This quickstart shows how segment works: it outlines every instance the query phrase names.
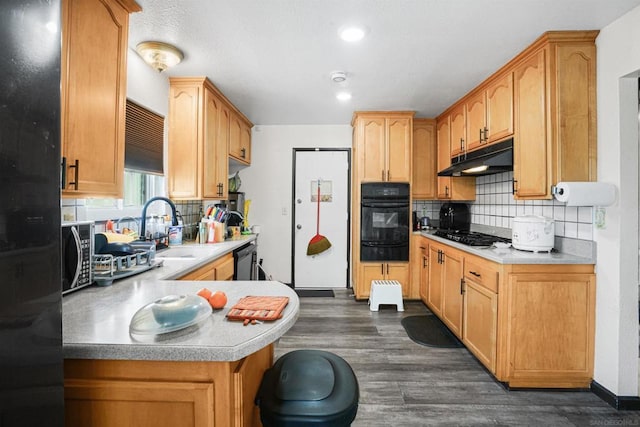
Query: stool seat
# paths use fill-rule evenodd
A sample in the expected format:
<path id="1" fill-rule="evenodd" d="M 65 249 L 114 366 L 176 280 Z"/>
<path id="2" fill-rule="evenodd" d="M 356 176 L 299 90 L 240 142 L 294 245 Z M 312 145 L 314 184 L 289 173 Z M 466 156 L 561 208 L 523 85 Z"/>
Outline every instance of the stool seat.
<path id="1" fill-rule="evenodd" d="M 392 280 L 373 280 L 371 284 L 370 295 L 369 299 L 370 311 L 379 311 L 379 304 L 387 304 L 396 305 L 397 311 L 404 311 L 402 295 L 402 286 L 398 281 Z"/>
<path id="2" fill-rule="evenodd" d="M 356 377 L 348 363 L 340 357 L 330 352 L 317 350 L 296 350 L 281 356 L 270 369 L 265 372 L 255 402 L 260 407 L 260 417 L 264 427 L 303 427 L 307 426 L 322 427 L 348 427 L 356 416 L 359 397 L 359 389 Z"/>

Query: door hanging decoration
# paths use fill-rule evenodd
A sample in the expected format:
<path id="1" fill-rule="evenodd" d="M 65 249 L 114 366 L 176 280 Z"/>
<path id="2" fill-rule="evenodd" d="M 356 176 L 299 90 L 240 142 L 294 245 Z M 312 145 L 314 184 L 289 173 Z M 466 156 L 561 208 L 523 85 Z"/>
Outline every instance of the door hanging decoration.
<path id="1" fill-rule="evenodd" d="M 319 233 L 320 207 L 321 200 L 325 196 L 321 197 L 321 188 L 324 183 L 319 178 L 316 182 L 315 200 L 317 203 L 317 218 L 316 235 L 312 237 L 308 245 L 307 251 L 307 255 L 311 256 L 319 254 L 327 250 L 331 247 L 330 241 L 324 236 Z M 331 181 L 325 181 L 328 185 L 329 189 L 328 193 L 328 197 L 331 198 Z M 312 191 L 311 199 L 313 203 L 313 196 L 314 192 Z"/>

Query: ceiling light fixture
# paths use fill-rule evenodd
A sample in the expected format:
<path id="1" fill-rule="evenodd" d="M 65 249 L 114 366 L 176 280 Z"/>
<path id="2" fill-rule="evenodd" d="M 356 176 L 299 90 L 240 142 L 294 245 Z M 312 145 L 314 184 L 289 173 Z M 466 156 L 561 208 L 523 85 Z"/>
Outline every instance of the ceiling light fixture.
<path id="1" fill-rule="evenodd" d="M 168 68 L 176 65 L 182 61 L 183 57 L 183 53 L 175 47 L 166 43 L 154 41 L 140 42 L 136 47 L 137 52 L 147 64 L 159 72 L 161 72 Z"/>
<path id="2" fill-rule="evenodd" d="M 350 93 L 346 92 L 341 92 L 336 95 L 336 97 L 337 99 L 343 102 L 345 102 L 351 99 L 352 97 L 352 95 Z"/>
<path id="3" fill-rule="evenodd" d="M 336 83 L 341 83 L 345 81 L 346 81 L 347 77 L 346 73 L 341 71 L 336 71 L 331 73 L 331 80 Z"/>
<path id="4" fill-rule="evenodd" d="M 366 34 L 366 31 L 364 27 L 352 26 L 348 26 L 340 29 L 339 34 L 342 40 L 349 42 L 356 42 L 362 40 Z"/>

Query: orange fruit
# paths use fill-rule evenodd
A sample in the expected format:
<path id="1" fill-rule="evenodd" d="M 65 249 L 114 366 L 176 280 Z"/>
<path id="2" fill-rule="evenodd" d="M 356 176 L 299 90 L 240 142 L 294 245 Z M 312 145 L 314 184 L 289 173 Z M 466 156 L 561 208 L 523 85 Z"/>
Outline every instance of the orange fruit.
<path id="1" fill-rule="evenodd" d="M 207 288 L 201 288 L 197 293 L 197 295 L 202 297 L 208 300 L 212 295 L 212 292 Z"/>
<path id="2" fill-rule="evenodd" d="M 227 302 L 227 297 L 225 293 L 221 291 L 217 291 L 211 295 L 208 300 L 213 309 L 219 309 L 224 308 Z"/>

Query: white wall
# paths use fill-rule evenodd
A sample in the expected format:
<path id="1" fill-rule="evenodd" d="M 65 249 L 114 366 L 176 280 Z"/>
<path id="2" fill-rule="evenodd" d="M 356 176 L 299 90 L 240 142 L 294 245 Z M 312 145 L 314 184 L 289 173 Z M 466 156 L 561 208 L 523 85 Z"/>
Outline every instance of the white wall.
<path id="1" fill-rule="evenodd" d="M 352 128 L 348 125 L 301 125 L 297 126 L 257 126 L 252 129 L 252 162 L 250 167 L 239 172 L 242 183 L 240 191 L 245 192 L 245 198 L 251 201 L 249 216 L 250 225 L 260 224 L 261 232 L 258 239 L 258 258 L 263 258 L 265 270 L 277 280 L 287 283 L 291 282 L 291 206 L 293 171 L 292 167 L 293 155 L 293 148 L 350 148 L 352 140 Z"/>
<path id="2" fill-rule="evenodd" d="M 168 75 L 159 73 L 144 62 L 134 49 L 129 49 L 127 59 L 127 98 L 157 113 L 166 117 L 168 113 L 169 89 Z"/>
<path id="3" fill-rule="evenodd" d="M 596 343 L 594 380 L 618 396 L 638 396 L 638 119 L 637 76 L 640 69 L 640 6 L 603 29 L 597 38 L 598 60 L 597 72 L 598 146 L 598 180 L 617 184 L 620 197 L 615 205 L 606 209 L 606 230 L 596 230 L 597 252 Z"/>

